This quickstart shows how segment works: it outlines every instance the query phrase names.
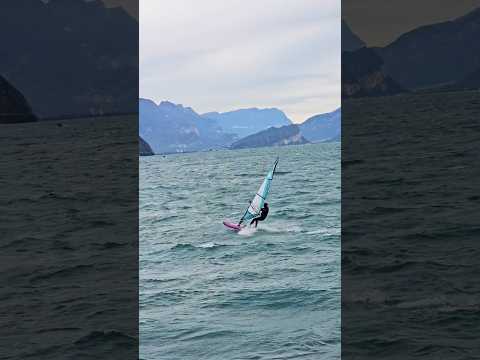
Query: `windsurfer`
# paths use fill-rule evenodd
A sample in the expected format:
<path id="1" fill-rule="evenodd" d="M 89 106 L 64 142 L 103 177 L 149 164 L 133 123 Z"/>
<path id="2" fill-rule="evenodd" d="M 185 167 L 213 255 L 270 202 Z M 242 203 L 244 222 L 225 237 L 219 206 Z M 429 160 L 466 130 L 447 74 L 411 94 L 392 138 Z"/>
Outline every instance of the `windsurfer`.
<path id="1" fill-rule="evenodd" d="M 259 216 L 255 218 L 251 221 L 250 225 L 255 224 L 255 228 L 257 227 L 258 223 L 258 221 L 262 221 L 265 220 L 268 215 L 269 209 L 267 201 L 266 203 L 265 201 L 264 206 L 260 211 L 260 216 Z"/>

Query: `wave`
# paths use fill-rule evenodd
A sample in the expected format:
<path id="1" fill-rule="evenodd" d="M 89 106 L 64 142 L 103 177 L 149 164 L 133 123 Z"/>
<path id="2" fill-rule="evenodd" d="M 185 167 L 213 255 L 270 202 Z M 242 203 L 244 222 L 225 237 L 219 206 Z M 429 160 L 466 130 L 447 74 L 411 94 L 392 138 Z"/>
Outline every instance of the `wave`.
<path id="1" fill-rule="evenodd" d="M 157 213 L 152 213 L 147 216 L 144 216 L 144 221 L 148 221 L 153 224 L 157 223 L 164 222 L 175 219 L 179 217 L 178 215 L 160 215 Z"/>
<path id="2" fill-rule="evenodd" d="M 215 331 L 208 331 L 195 334 L 188 336 L 181 337 L 179 340 L 182 341 L 189 341 L 196 340 L 209 339 L 227 336 L 231 336 L 236 335 L 236 332 L 229 330 L 217 330 Z"/>
<path id="3" fill-rule="evenodd" d="M 341 232 L 342 231 L 338 228 L 324 228 L 320 229 L 317 229 L 305 232 L 306 235 L 315 235 L 334 236 L 339 236 Z"/>
<path id="4" fill-rule="evenodd" d="M 75 266 L 67 267 L 63 269 L 48 272 L 44 274 L 37 275 L 31 278 L 30 282 L 34 283 L 38 281 L 47 280 L 54 278 L 61 278 L 75 276 L 80 276 L 80 274 L 86 271 L 90 271 L 94 267 L 91 265 L 77 265 Z"/>
<path id="5" fill-rule="evenodd" d="M 196 247 L 191 244 L 186 244 L 180 243 L 175 245 L 170 249 L 173 250 L 194 250 L 195 248 Z"/>
<path id="6" fill-rule="evenodd" d="M 259 229 L 264 232 L 273 233 L 298 233 L 302 232 L 302 228 L 299 225 L 290 223 L 282 222 L 278 222 L 280 223 L 263 224 L 260 226 L 259 224 Z"/>
<path id="7" fill-rule="evenodd" d="M 87 346 L 96 346 L 100 345 L 104 346 L 108 343 L 122 344 L 122 346 L 135 347 L 138 343 L 138 339 L 128 335 L 120 331 L 111 330 L 113 331 L 93 331 L 84 336 L 81 337 L 73 343 L 76 345 Z"/>
<path id="8" fill-rule="evenodd" d="M 144 278 L 143 277 L 142 282 L 149 283 L 166 283 L 180 281 L 185 279 L 179 278 L 159 279 L 155 278 L 154 278 Z"/>
<path id="9" fill-rule="evenodd" d="M 43 239 L 34 237 L 28 236 L 21 238 L 12 240 L 0 245 L 0 249 L 17 248 L 17 252 L 18 251 L 23 248 L 25 252 L 26 251 L 31 247 L 32 247 L 38 244 Z"/>
<path id="10" fill-rule="evenodd" d="M 188 243 L 180 243 L 175 245 L 170 249 L 173 250 L 187 250 L 206 249 L 214 249 L 226 247 L 231 246 L 235 246 L 233 245 L 225 244 L 221 244 L 212 242 L 209 242 L 205 243 L 196 245 Z"/>
<path id="11" fill-rule="evenodd" d="M 204 307 L 237 308 L 254 308 L 271 309 L 294 308 L 316 305 L 329 301 L 331 299 L 331 295 L 328 290 L 318 289 L 305 289 L 293 288 L 291 289 L 254 290 L 244 290 L 236 291 L 232 293 L 223 295 L 226 299 L 223 301 L 218 301 L 214 304 L 205 304 Z"/>
<path id="12" fill-rule="evenodd" d="M 107 242 L 103 244 L 100 246 L 104 249 L 111 249 L 121 247 L 123 247 L 127 245 L 127 243 L 113 242 Z"/>
<path id="13" fill-rule="evenodd" d="M 195 247 L 207 249 L 216 248 L 225 247 L 230 245 L 223 244 L 219 244 L 212 242 L 206 242 L 208 243 L 201 244 Z"/>

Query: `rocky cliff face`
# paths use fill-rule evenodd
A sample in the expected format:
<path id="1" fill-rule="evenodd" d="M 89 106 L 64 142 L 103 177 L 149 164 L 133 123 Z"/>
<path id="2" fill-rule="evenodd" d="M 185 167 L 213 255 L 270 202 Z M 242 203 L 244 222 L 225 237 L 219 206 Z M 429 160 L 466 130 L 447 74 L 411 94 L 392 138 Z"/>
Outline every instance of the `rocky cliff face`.
<path id="1" fill-rule="evenodd" d="M 385 74 L 382 68 L 383 62 L 380 56 L 375 53 L 375 51 L 369 48 L 364 48 L 351 52 L 344 52 L 342 55 L 342 98 L 392 95 L 406 91 L 396 83 L 392 78 Z"/>
<path id="2" fill-rule="evenodd" d="M 140 137 L 139 138 L 139 155 L 142 156 L 149 156 L 154 155 L 154 153 L 152 149 L 148 143 L 145 140 Z"/>
<path id="3" fill-rule="evenodd" d="M 241 139 L 231 145 L 231 149 L 253 148 L 257 147 L 278 146 L 305 144 L 309 142 L 304 138 L 300 132 L 300 129 L 298 125 L 289 125 L 276 128 L 272 127 Z"/>
<path id="4" fill-rule="evenodd" d="M 0 75 L 0 123 L 12 123 L 36 121 L 37 119 L 32 113 L 32 111 L 24 96 L 4 78 Z"/>

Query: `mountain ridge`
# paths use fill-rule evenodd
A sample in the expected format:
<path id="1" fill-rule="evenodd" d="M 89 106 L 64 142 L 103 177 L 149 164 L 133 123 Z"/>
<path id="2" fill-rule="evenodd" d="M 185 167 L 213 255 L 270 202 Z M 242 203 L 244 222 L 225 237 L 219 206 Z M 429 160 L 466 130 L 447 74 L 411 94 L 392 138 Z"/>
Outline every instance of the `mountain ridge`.
<path id="1" fill-rule="evenodd" d="M 339 138 L 341 134 L 341 107 L 331 112 L 322 114 L 318 114 L 310 117 L 300 124 L 300 130 L 303 136 L 310 142 L 321 142 Z"/>
<path id="2" fill-rule="evenodd" d="M 150 99 L 140 98 L 140 116 L 139 135 L 150 144 L 155 153 L 166 153 L 200 151 L 229 148 L 249 147 L 241 144 L 264 144 L 259 146 L 269 146 L 298 144 L 312 142 L 328 141 L 334 138 L 339 138 L 341 131 L 341 108 L 328 113 L 311 116 L 302 123 L 294 125 L 281 110 L 275 108 L 261 109 L 256 108 L 238 109 L 222 113 L 216 112 L 210 112 L 202 114 L 198 114 L 190 107 L 164 100 L 158 103 Z M 241 137 L 237 134 L 227 133 L 221 125 L 222 118 L 216 118 L 211 114 L 241 114 L 248 113 L 252 116 L 252 109 L 254 114 L 265 111 L 268 113 L 283 114 L 286 118 L 281 117 L 286 123 L 285 118 L 290 122 L 286 125 L 265 127 L 264 123 L 259 122 L 260 131 Z M 242 126 L 241 119 L 235 119 L 237 125 Z"/>
<path id="3" fill-rule="evenodd" d="M 254 107 L 222 112 L 211 112 L 200 115 L 207 119 L 215 119 L 225 132 L 233 133 L 241 137 L 248 136 L 272 126 L 276 127 L 293 124 L 292 122 L 285 114 L 282 110 L 275 108 L 261 108 Z"/>
<path id="4" fill-rule="evenodd" d="M 341 24 L 341 30 L 342 34 L 341 39 L 341 47 L 342 51 L 354 51 L 366 46 L 365 42 L 358 37 L 352 30 L 346 21 L 342 19 Z"/>
<path id="5" fill-rule="evenodd" d="M 38 121 L 37 117 L 32 112 L 31 107 L 21 92 L 2 76 L 0 76 L 0 124 Z"/>
<path id="6" fill-rule="evenodd" d="M 412 90 L 458 82 L 480 67 L 480 41 L 480 7 L 456 19 L 418 27 L 401 35 L 387 46 L 373 49 L 383 59 L 385 73 L 396 81 L 401 87 Z"/>
<path id="7" fill-rule="evenodd" d="M 41 119 L 61 116 L 82 114 L 101 115 L 107 113 L 133 113 L 138 111 L 138 50 L 136 45 L 138 37 L 138 22 L 120 8 L 106 8 L 102 1 L 56 0 L 45 1 L 37 0 L 3 0 L 2 19 L 0 26 L 5 51 L 0 58 L 0 66 L 2 73 L 28 100 L 35 114 Z M 23 26 L 19 26 L 18 19 L 22 20 Z"/>
<path id="8" fill-rule="evenodd" d="M 192 109 L 192 108 L 166 101 L 162 101 L 158 105 L 151 99 L 139 98 L 139 133 L 151 146 L 155 153 L 195 151 L 212 148 L 222 148 L 227 146 L 235 139 L 234 135 L 223 132 L 215 120 L 207 119 L 203 118 Z"/>

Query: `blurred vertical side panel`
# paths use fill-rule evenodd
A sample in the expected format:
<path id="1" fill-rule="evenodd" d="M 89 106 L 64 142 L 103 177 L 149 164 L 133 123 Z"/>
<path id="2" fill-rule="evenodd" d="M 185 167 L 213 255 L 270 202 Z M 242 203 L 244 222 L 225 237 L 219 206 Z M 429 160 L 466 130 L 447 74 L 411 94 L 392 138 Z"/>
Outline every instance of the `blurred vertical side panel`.
<path id="1" fill-rule="evenodd" d="M 471 359 L 480 357 L 478 334 L 480 319 L 480 224 L 478 215 L 480 204 L 478 143 L 480 138 L 480 3 L 476 1 L 368 1 L 342 0 L 342 7 L 342 359 Z"/>
<path id="2" fill-rule="evenodd" d="M 73 0 L 4 0 L 0 5 L 0 259 L 0 349 L 2 359 L 138 359 L 138 5 L 137 1 L 113 2 Z"/>

